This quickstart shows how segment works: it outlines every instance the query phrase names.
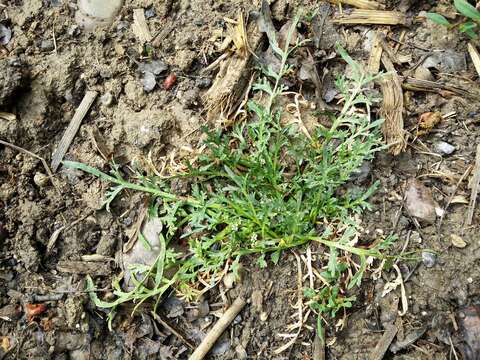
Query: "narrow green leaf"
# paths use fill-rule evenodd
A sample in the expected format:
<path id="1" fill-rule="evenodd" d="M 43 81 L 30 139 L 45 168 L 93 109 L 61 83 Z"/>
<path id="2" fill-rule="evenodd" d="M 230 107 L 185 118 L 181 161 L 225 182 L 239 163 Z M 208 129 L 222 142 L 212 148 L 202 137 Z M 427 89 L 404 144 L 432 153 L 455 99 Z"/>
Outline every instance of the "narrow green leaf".
<path id="1" fill-rule="evenodd" d="M 447 19 L 442 15 L 441 14 L 428 12 L 426 15 L 427 19 L 428 19 L 435 23 L 440 25 L 449 26 L 451 25 Z"/>
<path id="2" fill-rule="evenodd" d="M 138 239 L 142 244 L 146 250 L 151 251 L 152 249 L 151 244 L 149 242 L 141 232 L 139 232 L 138 237 Z"/>
<path id="3" fill-rule="evenodd" d="M 465 0 L 454 0 L 454 4 L 457 10 L 463 15 L 471 19 L 476 21 L 480 21 L 480 12 L 472 5 L 467 1 Z"/>
<path id="4" fill-rule="evenodd" d="M 81 170 L 91 174 L 92 175 L 96 176 L 105 181 L 108 181 L 116 183 L 117 179 L 109 175 L 104 173 L 97 169 L 88 165 L 78 162 L 70 161 L 66 161 L 66 160 L 62 162 L 63 165 L 68 168 Z"/>

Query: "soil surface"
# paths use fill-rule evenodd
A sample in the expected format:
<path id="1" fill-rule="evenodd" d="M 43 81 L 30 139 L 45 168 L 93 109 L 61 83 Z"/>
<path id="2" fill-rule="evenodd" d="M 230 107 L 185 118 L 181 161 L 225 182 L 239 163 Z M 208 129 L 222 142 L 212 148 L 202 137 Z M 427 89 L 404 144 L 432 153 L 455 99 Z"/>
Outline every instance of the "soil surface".
<path id="1" fill-rule="evenodd" d="M 12 31 L 10 40 L 0 28 L 0 139 L 34 153 L 37 157 L 10 146 L 0 144 L 0 359 L 186 359 L 201 340 L 239 293 L 248 296 L 248 304 L 214 346 L 208 358 L 229 359 L 314 359 L 315 316 L 311 313 L 294 345 L 279 354 L 276 350 L 289 341 L 298 311 L 298 264 L 306 275 L 305 249 L 283 253 L 278 265 L 260 269 L 254 256 L 243 260 L 243 277 L 233 288 L 224 282 L 191 304 L 169 293 L 159 308 L 164 320 L 184 337 L 185 341 L 151 317 L 148 303 L 131 317 L 131 307 L 121 307 L 109 331 L 105 310 L 95 307 L 85 290 L 85 276 L 90 275 L 106 299 L 112 296 L 111 282 L 121 272 L 118 255 L 130 237 L 142 210 L 143 194 L 131 192 L 123 194 L 108 212 L 102 205 L 108 184 L 82 172 L 60 167 L 51 179 L 40 158 L 50 164 L 52 155 L 87 90 L 99 93 L 64 157 L 107 171 L 112 160 L 121 166 L 135 164 L 160 169 L 174 159 L 177 164 L 202 142 L 201 126 L 218 124 L 208 116 L 205 100 L 220 68 L 205 69 L 223 54 L 222 44 L 229 21 L 243 12 L 252 23 L 261 6 L 260 1 L 150 0 L 127 0 L 109 26 L 86 32 L 75 21 L 76 2 L 64 0 L 7 0 L 0 4 L 0 24 Z M 425 10 L 454 14 L 448 1 L 386 1 L 385 8 L 405 13 L 409 20 L 405 25 L 389 26 L 363 25 L 344 26 L 331 23 L 339 8 L 315 1 L 276 0 L 271 6 L 274 23 L 279 30 L 302 5 L 304 13 L 324 15 L 322 36 L 314 46 L 313 57 L 323 83 L 323 92 L 315 94 L 315 86 L 305 81 L 305 97 L 314 103 L 317 95 L 328 103 L 335 104 L 334 77 L 345 72 L 345 63 L 334 54 L 334 43 L 340 41 L 353 58 L 367 67 L 374 31 L 386 30 L 386 42 L 397 54 L 396 70 L 402 78 L 413 77 L 463 89 L 469 96 L 446 90 L 426 92 L 404 90 L 404 126 L 409 142 L 399 156 L 380 151 L 371 165 L 367 164 L 350 186 L 366 188 L 378 180 L 380 186 L 371 200 L 373 210 L 365 213 L 360 243 L 369 243 L 380 234 L 393 234 L 398 237 L 391 254 L 405 254 L 381 273 L 371 274 L 355 292 L 358 302 L 327 328 L 325 359 L 369 359 L 385 331 L 394 324 L 397 333 L 384 358 L 393 359 L 480 359 L 480 272 L 479 207 L 474 209 L 472 225 L 466 225 L 473 171 L 479 135 L 478 76 L 467 52 L 468 38 L 424 19 Z M 412 216 L 406 194 L 414 179 L 431 194 L 438 212 L 432 221 L 419 221 Z M 153 40 L 143 44 L 132 29 L 134 9 L 143 9 Z M 423 135 L 415 136 L 420 116 L 435 111 L 445 116 Z M 397 268 L 404 280 L 404 299 L 399 285 L 386 294 L 385 289 L 398 278 Z M 314 266 L 320 268 L 326 264 L 316 263 L 316 255 L 325 249 L 310 245 Z M 300 26 L 304 36 L 315 36 L 311 24 L 306 21 Z M 266 49 L 266 39 L 260 39 L 259 53 Z"/>

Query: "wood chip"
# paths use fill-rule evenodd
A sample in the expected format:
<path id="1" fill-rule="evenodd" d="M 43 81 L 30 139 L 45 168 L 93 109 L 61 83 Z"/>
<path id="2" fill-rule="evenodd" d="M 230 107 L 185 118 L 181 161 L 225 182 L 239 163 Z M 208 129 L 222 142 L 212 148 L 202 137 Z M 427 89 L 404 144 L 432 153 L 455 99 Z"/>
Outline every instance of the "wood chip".
<path id="1" fill-rule="evenodd" d="M 468 89 L 463 88 L 458 86 L 450 85 L 446 85 L 432 81 L 418 79 L 409 77 L 403 79 L 402 87 L 406 90 L 413 91 L 420 91 L 431 92 L 439 94 L 443 96 L 446 92 L 455 95 L 473 100 L 480 101 L 480 92 L 472 88 Z"/>
<path id="2" fill-rule="evenodd" d="M 212 85 L 204 96 L 205 103 L 208 110 L 208 119 L 213 120 L 219 125 L 234 112 L 242 102 L 245 90 L 248 86 L 252 69 L 251 62 L 251 56 L 242 56 L 238 53 L 231 56 L 227 56 L 219 63 L 220 68 Z M 254 22 L 250 22 L 247 28 L 247 36 L 250 48 L 254 52 L 261 43 L 262 35 L 257 26 Z"/>
<path id="3" fill-rule="evenodd" d="M 87 91 L 82 101 L 76 111 L 70 123 L 65 131 L 61 140 L 52 156 L 52 160 L 51 165 L 52 171 L 55 172 L 58 168 L 65 155 L 79 128 L 83 119 L 87 113 L 94 101 L 97 96 L 97 91 Z"/>
<path id="4" fill-rule="evenodd" d="M 110 265 L 107 263 L 92 262 L 76 261 L 59 261 L 56 267 L 58 271 L 66 273 L 77 274 L 102 275 L 109 275 L 111 272 Z"/>
<path id="5" fill-rule="evenodd" d="M 135 35 L 140 41 L 142 43 L 150 42 L 153 38 L 148 27 L 145 16 L 144 9 L 133 9 L 133 19 L 134 21 L 132 25 L 132 30 Z"/>
<path id="6" fill-rule="evenodd" d="M 470 42 L 468 45 L 468 51 L 476 70 L 478 75 L 480 76 L 480 55 L 478 51 L 474 45 Z"/>
<path id="7" fill-rule="evenodd" d="M 353 6 L 360 9 L 375 10 L 384 9 L 385 7 L 384 5 L 372 0 L 329 0 L 330 3 L 335 4 L 345 4 Z"/>
<path id="8" fill-rule="evenodd" d="M 407 25 L 407 18 L 404 13 L 393 11 L 365 10 L 361 9 L 360 10 L 356 9 L 349 13 L 344 13 L 336 16 L 336 17 L 333 21 L 334 23 L 345 24 L 345 25 L 350 24 L 354 25 L 358 24 L 395 25 Z"/>
<path id="9" fill-rule="evenodd" d="M 371 74 L 374 75 L 378 74 L 380 70 L 381 58 L 383 51 L 382 43 L 381 40 L 384 33 L 380 31 L 377 31 L 374 36 L 372 47 L 367 67 L 367 71 Z"/>
<path id="10" fill-rule="evenodd" d="M 466 225 L 469 226 L 472 224 L 473 217 L 480 183 L 480 144 L 478 143 L 476 151 L 476 157 L 475 166 L 473 170 L 473 176 L 471 184 L 472 189 L 471 194 L 470 201 L 467 214 Z"/>
<path id="11" fill-rule="evenodd" d="M 390 145 L 389 152 L 394 155 L 398 155 L 404 150 L 406 145 L 405 136 L 403 116 L 403 94 L 401 82 L 392 62 L 387 55 L 383 52 L 381 59 L 388 73 L 380 81 L 383 98 L 383 102 L 381 112 L 384 122 L 382 126 L 382 131 L 387 145 Z"/>
<path id="12" fill-rule="evenodd" d="M 389 347 L 398 331 L 397 327 L 393 324 L 389 324 L 386 329 L 376 346 L 369 357 L 370 360 L 382 360 Z"/>

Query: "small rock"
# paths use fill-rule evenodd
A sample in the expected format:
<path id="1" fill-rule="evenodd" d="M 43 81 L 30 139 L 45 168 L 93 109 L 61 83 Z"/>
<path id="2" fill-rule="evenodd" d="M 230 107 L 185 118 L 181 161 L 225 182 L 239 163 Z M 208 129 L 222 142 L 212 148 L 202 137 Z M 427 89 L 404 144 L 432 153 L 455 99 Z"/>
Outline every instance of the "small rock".
<path id="1" fill-rule="evenodd" d="M 432 81 L 434 80 L 434 76 L 433 75 L 429 69 L 423 66 L 418 66 L 416 70 L 415 69 L 414 77 L 419 80 L 423 80 Z"/>
<path id="2" fill-rule="evenodd" d="M 177 80 L 177 78 L 175 74 L 174 73 L 170 73 L 172 74 L 168 75 L 166 79 L 164 80 L 163 85 L 164 89 L 167 90 L 171 89 L 175 84 Z"/>
<path id="3" fill-rule="evenodd" d="M 160 252 L 161 247 L 159 237 L 163 227 L 162 221 L 158 218 L 149 218 L 141 228 L 141 232 L 150 245 L 151 249 L 147 249 L 141 241 L 136 241 L 132 249 L 123 255 L 124 281 L 125 287 L 130 291 L 134 286 L 131 278 L 132 274 L 131 265 L 138 264 L 142 264 L 150 267 L 156 260 Z M 140 280 L 139 276 L 137 274 L 137 280 Z"/>
<path id="4" fill-rule="evenodd" d="M 53 40 L 49 39 L 44 39 L 46 40 L 42 40 L 40 44 L 40 49 L 45 52 L 54 50 L 54 44 Z"/>
<path id="5" fill-rule="evenodd" d="M 153 91 L 156 85 L 156 79 L 154 74 L 150 72 L 144 72 L 143 76 L 141 80 L 142 86 L 143 86 L 143 90 L 148 93 L 149 92 Z"/>
<path id="6" fill-rule="evenodd" d="M 464 70 L 466 69 L 466 58 L 464 52 L 458 52 L 451 50 L 447 50 L 442 52 L 437 52 L 425 59 L 422 66 L 426 68 L 434 68 L 440 71 L 452 73 Z"/>
<path id="7" fill-rule="evenodd" d="M 113 19 L 120 10 L 123 5 L 123 0 L 111 0 L 107 1 L 103 0 L 78 0 L 78 10 L 75 15 L 75 20 L 77 24 L 88 30 L 92 30 L 98 27 L 107 25 L 113 21 Z"/>
<path id="8" fill-rule="evenodd" d="M 212 82 L 213 81 L 209 78 L 200 78 L 196 80 L 196 86 L 203 89 L 208 88 L 211 86 Z"/>
<path id="9" fill-rule="evenodd" d="M 433 223 L 436 218 L 436 209 L 438 206 L 435 201 L 429 188 L 428 188 L 415 178 L 407 180 L 405 195 L 405 205 L 408 212 L 411 216 L 417 218 L 417 219 L 426 223 Z"/>
<path id="10" fill-rule="evenodd" d="M 203 317 L 207 316 L 210 312 L 210 310 L 208 301 L 204 300 L 205 301 L 201 301 L 198 305 L 198 315 L 199 317 Z"/>
<path id="11" fill-rule="evenodd" d="M 268 313 L 266 312 L 262 312 L 260 315 L 260 319 L 263 323 L 264 322 L 268 319 Z"/>
<path id="12" fill-rule="evenodd" d="M 434 150 L 438 153 L 442 155 L 449 155 L 453 153 L 456 149 L 454 146 L 446 142 L 442 141 L 438 141 L 434 146 Z"/>
<path id="13" fill-rule="evenodd" d="M 360 184 L 364 183 L 367 179 L 371 171 L 372 167 L 371 162 L 367 161 L 364 161 L 359 168 L 355 170 L 352 172 L 350 180 Z"/>
<path id="14" fill-rule="evenodd" d="M 68 35 L 72 37 L 75 37 L 79 35 L 80 33 L 80 29 L 78 25 L 71 25 L 68 31 Z"/>
<path id="15" fill-rule="evenodd" d="M 181 300 L 174 296 L 170 296 L 165 300 L 163 304 L 163 308 L 168 318 L 176 318 L 183 315 L 184 311 L 183 304 Z"/>
<path id="16" fill-rule="evenodd" d="M 36 172 L 38 173 L 35 173 L 33 180 L 36 185 L 40 188 L 44 187 L 48 184 L 49 180 L 49 177 L 46 175 L 40 172 Z"/>
<path id="17" fill-rule="evenodd" d="M 422 251 L 422 261 L 424 265 L 428 268 L 429 268 L 433 267 L 436 263 L 436 259 L 437 259 L 436 255 L 430 252 L 426 251 Z"/>
<path id="18" fill-rule="evenodd" d="M 112 105 L 113 101 L 113 96 L 111 92 L 107 92 L 101 96 L 100 100 L 101 104 L 108 107 Z"/>
<path id="19" fill-rule="evenodd" d="M 460 348 L 463 356 L 463 359 L 470 360 L 478 359 L 478 355 L 480 354 L 480 307 L 475 305 L 474 305 L 463 308 L 458 314 L 459 324 L 459 328 L 462 339 Z"/>
<path id="20" fill-rule="evenodd" d="M 142 72 L 149 72 L 155 75 L 159 75 L 168 69 L 168 66 L 163 62 L 159 60 L 155 60 L 147 63 L 140 63 L 138 69 Z"/>
<path id="21" fill-rule="evenodd" d="M 235 282 L 235 275 L 232 273 L 227 273 L 223 278 L 223 283 L 227 289 L 232 289 Z"/>
<path id="22" fill-rule="evenodd" d="M 0 308 L 0 319 L 6 320 L 7 321 L 11 321 L 15 320 L 21 316 L 22 312 L 21 308 L 18 305 L 14 304 L 10 304 Z"/>
<path id="23" fill-rule="evenodd" d="M 323 98 L 327 103 L 329 103 L 334 100 L 334 99 L 338 94 L 338 90 L 331 88 L 333 89 L 329 89 L 324 93 Z"/>
<path id="24" fill-rule="evenodd" d="M 235 351 L 237 355 L 237 359 L 239 360 L 243 360 L 247 359 L 248 355 L 244 347 L 240 344 L 239 344 L 235 347 Z"/>
<path id="25" fill-rule="evenodd" d="M 7 45 L 10 41 L 12 36 L 12 32 L 11 29 L 2 24 L 0 24 L 0 45 Z"/>
<path id="26" fill-rule="evenodd" d="M 422 243 L 422 239 L 419 233 L 415 231 L 412 231 L 410 238 L 410 240 L 414 243 L 420 244 Z"/>
<path id="27" fill-rule="evenodd" d="M 155 16 L 156 14 L 155 9 L 152 7 L 150 7 L 146 9 L 144 13 L 145 13 L 145 18 L 148 19 L 149 19 Z"/>
<path id="28" fill-rule="evenodd" d="M 211 353 L 212 356 L 219 356 L 223 355 L 229 350 L 231 346 L 230 341 L 227 337 L 226 339 L 221 339 L 215 344 L 210 353 Z"/>
<path id="29" fill-rule="evenodd" d="M 450 236 L 453 247 L 454 246 L 458 248 L 465 248 L 467 245 L 467 243 L 459 236 L 455 234 L 451 234 Z"/>

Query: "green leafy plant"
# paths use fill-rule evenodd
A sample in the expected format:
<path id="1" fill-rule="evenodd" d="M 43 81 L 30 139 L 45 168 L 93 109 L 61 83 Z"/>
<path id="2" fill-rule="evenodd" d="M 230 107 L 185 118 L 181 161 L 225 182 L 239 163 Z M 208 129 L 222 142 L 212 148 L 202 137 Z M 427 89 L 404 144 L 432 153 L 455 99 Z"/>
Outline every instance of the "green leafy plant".
<path id="1" fill-rule="evenodd" d="M 451 24 L 443 15 L 436 13 L 432 13 L 430 12 L 426 14 L 426 17 L 432 21 L 440 25 L 446 26 L 452 29 L 458 28 L 460 32 L 467 34 L 470 38 L 474 39 L 478 38 L 477 32 L 480 25 L 480 12 L 472 5 L 466 0 L 454 0 L 454 5 L 457 11 L 467 19 L 455 24 Z"/>
<path id="2" fill-rule="evenodd" d="M 188 171 L 165 178 L 144 175 L 142 171 L 137 171 L 128 182 L 116 165 L 110 175 L 84 164 L 65 161 L 65 166 L 82 170 L 111 183 L 113 188 L 107 193 L 106 207 L 110 206 L 114 198 L 127 189 L 151 193 L 150 215 L 159 217 L 165 226 L 161 241 L 163 248 L 152 266 L 139 265 L 133 268 L 134 289 L 127 291 L 123 290 L 118 281 L 114 282 L 115 301 L 107 302 L 97 297 L 92 279 L 88 279 L 87 288 L 97 306 L 114 310 L 119 304 L 133 301 L 137 306 L 149 299 L 156 299 L 156 305 L 164 292 L 171 286 L 188 300 L 216 284 L 224 273 L 227 266 L 231 272 L 237 273 L 242 256 L 257 254 L 259 266 L 266 266 L 269 260 L 277 264 L 283 251 L 312 242 L 320 243 L 329 253 L 329 285 L 319 290 L 312 289 L 307 294 L 315 311 L 335 315 L 338 310 L 352 302 L 354 298 L 342 297 L 338 293 L 343 286 L 346 270 L 353 275 L 349 279 L 348 287 L 359 286 L 367 266 L 368 257 L 384 258 L 382 252 L 392 239 L 385 239 L 370 248 L 355 247 L 359 232 L 357 214 L 370 207 L 367 200 L 374 190 L 375 185 L 360 194 L 340 190 L 364 161 L 373 158 L 375 152 L 383 148 L 379 131 L 381 120 L 372 121 L 370 110 L 373 100 L 364 94 L 367 84 L 373 80 L 340 46 L 337 50 L 352 69 L 352 79 L 340 76 L 336 85 L 344 97 L 343 108 L 328 127 L 319 125 L 309 137 L 305 136 L 295 124 L 282 124 L 282 110 L 277 104 L 279 97 L 288 96 L 282 77 L 289 71 L 288 58 L 301 43 L 289 47 L 299 17 L 293 23 L 282 50 L 276 43 L 270 45 L 281 60 L 281 68 L 277 73 L 271 68 L 264 69 L 264 75 L 253 89 L 268 95 L 263 103 L 252 101 L 248 103 L 249 119 L 228 130 L 207 131 L 206 150 L 197 160 L 195 166 L 188 164 Z M 190 183 L 191 191 L 188 196 L 179 196 L 170 191 L 172 181 L 180 178 Z M 357 257 L 359 265 L 356 269 L 336 261 L 342 253 Z M 180 240 L 189 244 L 183 247 L 171 246 Z M 167 269 L 174 275 L 164 276 Z"/>

